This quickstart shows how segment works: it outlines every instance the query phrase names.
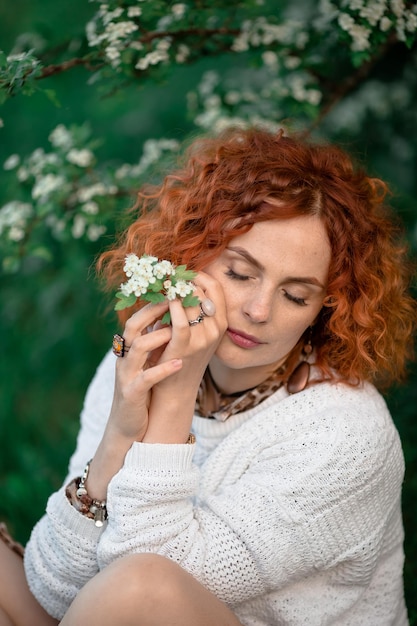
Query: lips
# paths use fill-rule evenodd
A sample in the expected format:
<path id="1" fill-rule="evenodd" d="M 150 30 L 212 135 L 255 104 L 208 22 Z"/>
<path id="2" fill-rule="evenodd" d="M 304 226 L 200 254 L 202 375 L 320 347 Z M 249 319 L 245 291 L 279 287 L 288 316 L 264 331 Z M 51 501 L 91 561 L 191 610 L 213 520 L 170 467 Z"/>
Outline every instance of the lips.
<path id="1" fill-rule="evenodd" d="M 230 328 L 225 332 L 232 342 L 240 347 L 247 349 L 255 348 L 264 343 L 255 337 L 234 329 Z"/>

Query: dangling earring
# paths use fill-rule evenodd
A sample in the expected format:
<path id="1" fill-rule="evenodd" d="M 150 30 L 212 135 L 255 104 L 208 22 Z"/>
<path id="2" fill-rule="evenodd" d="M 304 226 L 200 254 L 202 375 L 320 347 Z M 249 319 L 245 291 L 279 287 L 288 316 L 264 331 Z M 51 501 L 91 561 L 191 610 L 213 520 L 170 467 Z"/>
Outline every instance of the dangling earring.
<path id="1" fill-rule="evenodd" d="M 312 325 L 310 328 L 308 339 L 304 345 L 302 350 L 302 354 L 304 358 L 295 368 L 287 380 L 286 387 L 289 394 L 294 394 L 304 390 L 308 382 L 310 374 L 310 365 L 307 359 L 313 350 L 311 341 L 312 337 Z"/>

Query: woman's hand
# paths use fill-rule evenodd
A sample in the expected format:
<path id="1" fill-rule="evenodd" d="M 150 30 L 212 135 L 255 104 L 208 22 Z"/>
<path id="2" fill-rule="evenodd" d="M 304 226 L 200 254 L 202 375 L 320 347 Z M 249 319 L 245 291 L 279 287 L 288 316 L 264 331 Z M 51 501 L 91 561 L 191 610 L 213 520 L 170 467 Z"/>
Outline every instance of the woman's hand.
<path id="1" fill-rule="evenodd" d="M 181 360 L 173 358 L 151 366 L 148 361 L 149 355 L 157 353 L 170 341 L 172 334 L 172 327 L 162 327 L 152 332 L 148 332 L 168 309 L 168 302 L 146 306 L 132 316 L 126 324 L 123 335 L 129 350 L 123 358 L 117 358 L 115 388 L 111 410 L 104 434 L 91 464 L 87 484 L 88 493 L 91 497 L 101 500 L 106 498 L 108 483 L 123 465 L 125 456 L 134 441 L 141 441 L 148 427 L 148 411 L 152 387 L 178 371 L 182 366 Z"/>
<path id="2" fill-rule="evenodd" d="M 189 321 L 197 318 L 201 313 L 200 306 L 184 308 L 178 300 L 169 302 L 172 326 L 172 335 L 163 352 L 158 354 L 158 366 L 179 358 L 183 366 L 170 376 L 162 379 L 152 389 L 149 411 L 149 426 L 143 441 L 176 442 L 180 443 L 187 440 L 193 414 L 196 396 L 204 371 L 221 340 L 227 327 L 225 304 L 222 288 L 218 282 L 207 274 L 200 272 L 194 281 L 195 287 L 194 293 L 202 301 L 208 298 L 214 303 L 216 311 L 213 316 L 205 316 L 201 323 L 190 326 Z M 155 352 L 149 357 L 153 361 L 157 356 Z"/>
<path id="3" fill-rule="evenodd" d="M 196 397 L 201 378 L 227 327 L 225 305 L 222 288 L 216 280 L 200 272 L 195 280 L 195 293 L 201 301 L 208 298 L 214 303 L 217 312 L 212 316 L 206 316 L 201 323 L 190 327 L 189 322 L 201 314 L 200 307 L 183 307 L 179 300 L 144 307 L 130 318 L 126 324 L 123 335 L 129 350 L 123 358 L 117 359 L 115 389 L 111 411 L 102 440 L 91 464 L 87 485 L 89 496 L 98 499 L 105 498 L 109 481 L 123 465 L 125 455 L 135 440 L 147 443 L 183 443 L 187 440 L 194 411 Z M 172 326 L 161 326 L 160 320 L 169 307 Z"/>
<path id="4" fill-rule="evenodd" d="M 157 363 L 151 362 L 151 356 L 160 351 L 170 341 L 172 334 L 172 327 L 160 326 L 155 330 L 149 331 L 168 309 L 168 302 L 155 305 L 147 305 L 137 312 L 127 321 L 123 334 L 125 345 L 130 348 L 123 358 L 118 359 L 116 365 L 116 373 L 115 388 L 112 406 L 108 422 L 108 428 L 120 435 L 129 439 L 140 441 L 147 429 L 148 423 L 148 410 L 152 387 L 178 371 L 182 365 L 181 360 L 175 357 L 162 360 Z"/>

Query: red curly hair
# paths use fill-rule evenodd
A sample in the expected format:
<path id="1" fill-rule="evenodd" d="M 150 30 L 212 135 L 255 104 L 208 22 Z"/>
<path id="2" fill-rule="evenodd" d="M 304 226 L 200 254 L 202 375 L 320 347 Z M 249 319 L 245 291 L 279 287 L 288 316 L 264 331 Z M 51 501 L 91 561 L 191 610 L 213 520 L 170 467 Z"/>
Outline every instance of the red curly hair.
<path id="1" fill-rule="evenodd" d="M 108 287 L 115 288 L 126 279 L 123 273 L 124 257 L 132 251 L 140 256 L 145 253 L 170 260 L 176 264 L 184 263 L 196 270 L 201 270 L 216 258 L 234 237 L 248 231 L 255 222 L 305 215 L 319 215 L 326 227 L 332 251 L 327 296 L 314 329 L 313 341 L 316 349 L 317 363 L 326 378 L 340 377 L 354 384 L 367 379 L 381 386 L 403 378 L 407 361 L 412 355 L 412 340 L 416 317 L 414 302 L 407 293 L 410 274 L 399 230 L 384 201 L 388 191 L 387 185 L 379 179 L 371 178 L 361 169 L 355 167 L 350 157 L 338 147 L 311 143 L 305 140 L 255 129 L 229 129 L 217 137 L 197 139 L 188 148 L 183 168 L 169 174 L 159 186 L 146 186 L 139 193 L 135 208 L 140 214 L 112 249 L 101 255 L 98 266 L 105 276 Z M 120 313 L 122 323 L 132 314 L 132 308 Z"/>

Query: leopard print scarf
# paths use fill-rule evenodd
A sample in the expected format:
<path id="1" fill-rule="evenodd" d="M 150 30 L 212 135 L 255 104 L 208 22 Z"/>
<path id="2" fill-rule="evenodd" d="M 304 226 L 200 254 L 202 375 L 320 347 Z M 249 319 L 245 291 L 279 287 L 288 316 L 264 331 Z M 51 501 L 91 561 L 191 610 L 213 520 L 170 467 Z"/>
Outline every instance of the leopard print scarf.
<path id="1" fill-rule="evenodd" d="M 220 392 L 213 380 L 207 367 L 199 389 L 196 401 L 196 412 L 200 417 L 213 418 L 223 422 L 233 415 L 255 407 L 279 389 L 284 384 L 284 377 L 285 367 L 280 367 L 267 379 L 254 388 L 234 394 L 227 395 Z M 210 411 L 207 406 L 207 397 L 215 398 L 215 404 L 218 408 L 214 411 Z"/>

